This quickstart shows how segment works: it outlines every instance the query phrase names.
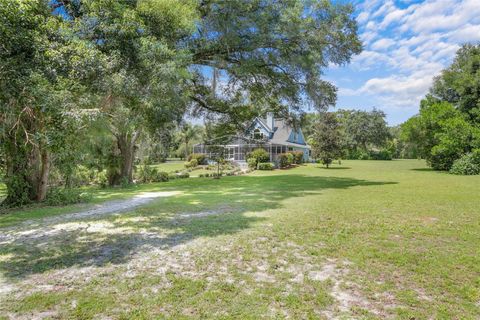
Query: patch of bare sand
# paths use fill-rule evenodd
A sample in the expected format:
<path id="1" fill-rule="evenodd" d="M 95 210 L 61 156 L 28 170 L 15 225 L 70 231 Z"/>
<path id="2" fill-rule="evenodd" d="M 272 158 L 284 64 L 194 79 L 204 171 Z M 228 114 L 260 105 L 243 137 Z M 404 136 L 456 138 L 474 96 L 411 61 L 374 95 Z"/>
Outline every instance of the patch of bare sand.
<path id="1" fill-rule="evenodd" d="M 29 220 L 15 226 L 0 229 L 0 245 L 21 241 L 29 241 L 39 238 L 53 236 L 64 231 L 65 228 L 83 228 L 75 224 L 68 224 L 68 222 L 94 217 L 98 217 L 128 211 L 140 206 L 145 205 L 159 198 L 173 196 L 181 193 L 178 191 L 162 191 L 160 192 L 148 192 L 137 195 L 129 199 L 123 200 L 108 201 L 102 204 L 96 205 L 92 208 L 78 212 L 49 217 L 41 219 Z"/>

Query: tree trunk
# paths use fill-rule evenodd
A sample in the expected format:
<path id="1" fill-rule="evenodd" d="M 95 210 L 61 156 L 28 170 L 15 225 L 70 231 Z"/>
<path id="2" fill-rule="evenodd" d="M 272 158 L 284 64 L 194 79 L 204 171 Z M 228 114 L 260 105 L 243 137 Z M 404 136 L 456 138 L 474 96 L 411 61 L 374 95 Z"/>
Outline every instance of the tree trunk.
<path id="1" fill-rule="evenodd" d="M 10 153 L 7 159 L 7 170 L 6 174 L 7 196 L 4 201 L 7 205 L 16 206 L 28 204 L 30 202 L 40 202 L 45 200 L 48 189 L 48 182 L 50 170 L 50 155 L 48 150 L 42 149 L 38 146 L 25 145 L 11 141 L 9 148 Z"/>
<path id="2" fill-rule="evenodd" d="M 46 197 L 47 193 L 48 184 L 48 180 L 50 169 L 50 156 L 48 151 L 46 150 L 42 150 L 41 152 L 40 163 L 40 171 L 38 177 L 36 189 L 36 199 L 34 199 L 38 202 L 44 201 Z"/>
<path id="3" fill-rule="evenodd" d="M 135 143 L 140 133 L 136 132 L 133 135 L 127 134 L 116 135 L 118 147 L 120 151 L 121 158 L 120 181 L 122 182 L 133 183 L 133 168 L 135 153 Z"/>

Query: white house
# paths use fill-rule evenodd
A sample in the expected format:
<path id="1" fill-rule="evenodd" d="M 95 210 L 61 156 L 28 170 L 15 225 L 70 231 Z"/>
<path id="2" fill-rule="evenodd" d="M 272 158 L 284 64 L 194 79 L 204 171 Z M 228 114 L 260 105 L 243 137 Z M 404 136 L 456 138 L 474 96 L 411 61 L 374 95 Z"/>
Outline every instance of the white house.
<path id="1" fill-rule="evenodd" d="M 304 154 L 304 160 L 308 161 L 310 157 L 310 148 L 306 143 L 301 128 L 295 129 L 287 124 L 285 120 L 274 117 L 273 113 L 267 113 L 265 118 L 256 117 L 245 132 L 231 138 L 229 142 L 223 146 L 225 147 L 228 160 L 237 161 L 242 161 L 246 160 L 246 154 L 251 151 L 257 148 L 264 148 L 270 155 L 270 161 L 276 161 L 277 155 L 283 153 L 290 151 L 302 151 Z M 209 155 L 209 147 L 216 144 L 213 142 L 209 144 L 198 144 L 194 146 L 194 153 L 200 153 Z"/>

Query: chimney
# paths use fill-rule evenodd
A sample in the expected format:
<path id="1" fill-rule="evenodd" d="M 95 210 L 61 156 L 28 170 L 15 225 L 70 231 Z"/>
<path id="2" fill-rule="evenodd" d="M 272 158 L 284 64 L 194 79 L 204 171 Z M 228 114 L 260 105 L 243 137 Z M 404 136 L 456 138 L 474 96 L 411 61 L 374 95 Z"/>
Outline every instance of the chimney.
<path id="1" fill-rule="evenodd" d="M 268 112 L 266 118 L 266 122 L 268 123 L 266 123 L 270 128 L 271 131 L 275 130 L 274 129 L 274 116 L 273 112 Z"/>

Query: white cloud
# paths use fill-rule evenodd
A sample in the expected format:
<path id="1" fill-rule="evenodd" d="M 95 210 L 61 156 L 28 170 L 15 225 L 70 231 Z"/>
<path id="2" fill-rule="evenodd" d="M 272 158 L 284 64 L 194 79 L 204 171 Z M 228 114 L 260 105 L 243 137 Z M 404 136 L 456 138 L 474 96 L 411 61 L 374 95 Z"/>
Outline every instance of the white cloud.
<path id="1" fill-rule="evenodd" d="M 362 24 L 366 22 L 367 21 L 369 17 L 369 13 L 365 11 L 361 12 L 358 16 L 357 19 L 356 19 L 358 23 Z"/>
<path id="2" fill-rule="evenodd" d="M 389 38 L 383 38 L 379 40 L 378 40 L 374 43 L 371 46 L 372 49 L 377 50 L 383 50 L 387 49 L 395 44 L 395 41 Z"/>
<path id="3" fill-rule="evenodd" d="M 428 91 L 434 77 L 451 62 L 461 44 L 467 42 L 480 42 L 480 0 L 427 0 L 422 3 L 413 3 L 409 0 L 402 0 L 405 5 L 400 8 L 393 0 L 371 0 L 359 4 L 358 20 L 361 32 L 360 36 L 364 44 L 366 50 L 352 60 L 351 69 L 355 71 L 369 71 L 373 76 L 367 80 L 356 89 L 348 88 L 339 88 L 339 95 L 363 97 L 367 96 L 388 106 L 411 108 L 418 105 L 419 101 Z"/>
<path id="4" fill-rule="evenodd" d="M 352 68 L 359 70 L 368 70 L 380 63 L 391 65 L 393 62 L 389 56 L 385 54 L 381 53 L 375 51 L 365 50 L 360 55 L 356 56 L 352 59 Z"/>
<path id="5" fill-rule="evenodd" d="M 462 27 L 452 31 L 445 35 L 450 41 L 461 42 L 479 42 L 480 40 L 480 24 L 477 25 L 467 24 L 466 25 Z M 480 7 L 480 2 L 479 5 Z"/>

